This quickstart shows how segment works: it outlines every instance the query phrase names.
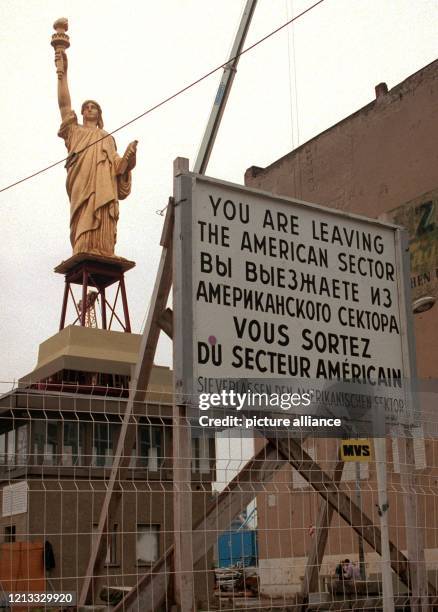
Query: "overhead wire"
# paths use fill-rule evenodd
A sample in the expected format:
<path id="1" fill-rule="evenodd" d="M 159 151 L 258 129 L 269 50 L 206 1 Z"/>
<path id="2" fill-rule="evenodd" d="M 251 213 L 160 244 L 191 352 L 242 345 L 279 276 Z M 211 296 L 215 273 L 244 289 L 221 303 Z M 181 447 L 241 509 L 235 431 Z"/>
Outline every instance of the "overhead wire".
<path id="1" fill-rule="evenodd" d="M 0 189 L 0 193 L 10 189 L 47 171 L 62 163 L 72 160 L 92 146 L 107 138 L 156 110 L 203 81 L 218 71 L 237 58 L 247 53 L 297 20 L 324 2 L 324 0 L 319 0 L 303 11 L 240 52 L 223 63 L 182 88 L 173 94 L 162 100 L 142 113 L 124 123 L 115 129 L 89 144 L 82 149 L 74 153 L 74 157 L 70 155 L 59 160 Z"/>

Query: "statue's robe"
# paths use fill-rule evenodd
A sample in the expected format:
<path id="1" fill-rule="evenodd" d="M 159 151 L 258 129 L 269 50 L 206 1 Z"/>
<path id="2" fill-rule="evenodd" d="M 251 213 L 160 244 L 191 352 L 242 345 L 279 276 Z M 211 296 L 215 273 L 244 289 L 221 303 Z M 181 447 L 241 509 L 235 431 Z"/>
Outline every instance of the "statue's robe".
<path id="1" fill-rule="evenodd" d="M 79 125 L 75 112 L 71 111 L 61 125 L 58 135 L 64 139 L 69 155 L 66 186 L 70 201 L 70 238 L 74 253 L 91 253 L 107 256 L 113 255 L 116 241 L 116 230 L 119 213 L 118 200 L 126 198 L 131 191 L 131 173 L 127 171 L 123 173 L 119 172 L 122 159 L 117 153 L 114 138 L 98 127 L 91 128 Z"/>

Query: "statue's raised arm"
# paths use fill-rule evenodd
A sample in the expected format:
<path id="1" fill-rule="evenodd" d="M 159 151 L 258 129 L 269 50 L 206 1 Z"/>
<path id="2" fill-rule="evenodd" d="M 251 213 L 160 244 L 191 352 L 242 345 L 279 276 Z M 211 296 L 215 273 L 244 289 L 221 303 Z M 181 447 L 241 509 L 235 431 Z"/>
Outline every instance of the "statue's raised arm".
<path id="1" fill-rule="evenodd" d="M 69 37 L 66 33 L 68 29 L 68 20 L 64 18 L 57 19 L 53 26 L 55 30 L 55 34 L 53 34 L 51 44 L 55 50 L 55 62 L 58 79 L 58 102 L 63 122 L 71 111 L 71 102 L 67 78 L 68 62 L 65 50 L 70 46 Z"/>

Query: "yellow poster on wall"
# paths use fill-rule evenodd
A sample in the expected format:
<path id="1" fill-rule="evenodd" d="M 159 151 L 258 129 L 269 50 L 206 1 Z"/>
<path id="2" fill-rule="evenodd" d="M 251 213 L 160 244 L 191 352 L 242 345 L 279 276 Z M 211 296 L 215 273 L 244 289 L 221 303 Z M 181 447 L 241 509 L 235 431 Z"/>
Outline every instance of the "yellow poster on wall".
<path id="1" fill-rule="evenodd" d="M 345 462 L 368 462 L 373 460 L 373 450 L 371 440 L 367 439 L 349 439 L 345 440 L 342 440 L 340 450 L 341 460 Z"/>
<path id="2" fill-rule="evenodd" d="M 434 190 L 410 201 L 382 215 L 381 219 L 403 227 L 408 231 L 411 269 L 410 283 L 413 301 L 426 296 L 438 297 L 438 190 Z"/>

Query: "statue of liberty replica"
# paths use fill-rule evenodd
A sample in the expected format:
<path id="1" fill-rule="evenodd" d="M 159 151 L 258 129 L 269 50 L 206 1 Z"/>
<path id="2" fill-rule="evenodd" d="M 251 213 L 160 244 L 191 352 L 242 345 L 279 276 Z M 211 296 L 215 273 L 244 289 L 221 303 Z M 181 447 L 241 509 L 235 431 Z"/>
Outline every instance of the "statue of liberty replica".
<path id="1" fill-rule="evenodd" d="M 87 327 L 100 327 L 104 330 L 111 330 L 113 322 L 118 322 L 124 332 L 131 333 L 131 328 L 124 277 L 125 272 L 134 267 L 135 263 L 115 254 L 119 213 L 119 200 L 125 199 L 131 192 L 131 174 L 136 162 L 137 141 L 130 143 L 122 157 L 118 154 L 114 138 L 104 130 L 101 105 L 94 100 L 86 100 L 81 107 L 82 123 L 78 123 L 78 117 L 72 108 L 68 82 L 68 63 L 66 51 L 70 45 L 67 19 L 61 18 L 54 23 L 55 32 L 52 36 L 51 44 L 54 48 L 58 88 L 58 101 L 61 117 L 61 124 L 58 134 L 64 141 L 68 152 L 66 167 L 67 172 L 66 187 L 70 203 L 70 240 L 73 252 L 71 257 L 56 267 L 55 272 L 65 275 L 64 295 L 59 330 L 63 329 L 67 319 L 69 299 L 73 300 L 76 318 L 72 323 Z M 114 302 L 110 303 L 106 290 L 113 285 L 117 286 Z M 75 298 L 72 289 L 76 284 L 82 287 L 81 300 Z M 116 313 L 119 295 L 121 299 L 123 312 Z M 100 325 L 97 320 L 96 303 L 100 306 Z"/>
<path id="2" fill-rule="evenodd" d="M 68 82 L 68 64 L 66 50 L 70 45 L 67 33 L 68 25 L 67 19 L 61 18 L 54 23 L 55 32 L 51 43 L 55 50 L 55 62 L 58 80 L 58 102 L 62 121 L 58 134 L 64 141 L 68 151 L 66 187 L 70 202 L 70 239 L 74 255 L 84 253 L 109 257 L 114 257 L 119 209 L 119 200 L 123 200 L 131 193 L 131 172 L 135 166 L 137 141 L 130 143 L 122 157 L 118 155 L 114 138 L 104 130 L 101 106 L 95 100 L 86 100 L 81 106 L 82 124 L 78 122 L 77 114 L 72 110 Z"/>

